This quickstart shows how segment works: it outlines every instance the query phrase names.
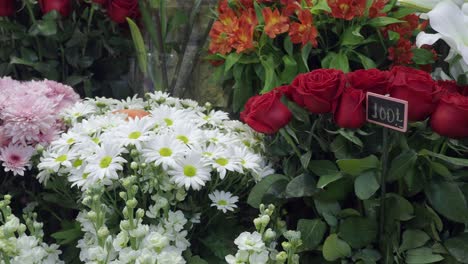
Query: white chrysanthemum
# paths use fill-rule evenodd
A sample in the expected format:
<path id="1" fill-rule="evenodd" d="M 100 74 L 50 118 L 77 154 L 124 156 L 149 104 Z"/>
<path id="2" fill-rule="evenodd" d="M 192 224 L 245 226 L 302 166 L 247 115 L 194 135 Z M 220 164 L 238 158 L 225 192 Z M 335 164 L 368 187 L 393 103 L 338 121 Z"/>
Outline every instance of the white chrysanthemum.
<path id="1" fill-rule="evenodd" d="M 238 196 L 234 196 L 229 192 L 227 192 L 215 190 L 213 193 L 209 194 L 209 197 L 212 202 L 211 207 L 215 207 L 219 210 L 223 211 L 224 214 L 228 211 L 234 211 L 235 208 L 237 208 Z"/>
<path id="2" fill-rule="evenodd" d="M 111 109 L 113 110 L 120 109 L 144 109 L 145 105 L 145 104 L 142 98 L 137 98 L 138 95 L 134 95 L 132 98 L 128 97 L 124 100 L 118 101 L 116 99 L 115 104 L 114 103 L 111 107 Z M 112 108 L 116 108 L 114 109 L 112 109 Z"/>
<path id="3" fill-rule="evenodd" d="M 240 146 L 238 147 L 236 146 L 232 149 L 234 149 L 234 156 L 239 157 L 242 167 L 248 170 L 259 170 L 260 164 L 262 160 L 261 156 L 257 154 L 256 154 L 246 147 L 244 146 Z"/>
<path id="4" fill-rule="evenodd" d="M 224 120 L 228 120 L 229 118 L 227 113 L 222 111 L 219 111 L 211 110 L 210 113 L 206 114 L 201 112 L 200 111 L 198 115 L 202 118 L 204 123 L 207 124 L 214 125 L 222 123 Z"/>
<path id="5" fill-rule="evenodd" d="M 85 117 L 92 114 L 96 112 L 97 110 L 96 106 L 87 102 L 79 102 L 68 108 L 64 111 L 64 116 L 66 116 L 70 118 L 73 122 L 77 120 L 79 118 Z"/>
<path id="6" fill-rule="evenodd" d="M 123 170 L 122 163 L 128 162 L 120 156 L 124 151 L 124 149 L 118 145 L 111 142 L 105 142 L 103 146 L 98 147 L 96 154 L 90 157 L 86 160 L 89 165 L 85 168 L 85 173 L 89 173 L 88 179 L 89 177 L 94 183 L 98 180 L 104 180 L 105 178 L 112 179 L 118 179 L 119 177 L 117 171 Z"/>
<path id="7" fill-rule="evenodd" d="M 192 152 L 186 157 L 180 161 L 178 161 L 176 165 L 169 173 L 172 177 L 172 181 L 176 183 L 180 187 L 184 186 L 186 190 L 191 188 L 195 190 L 200 190 L 211 177 L 209 168 L 202 160 L 200 154 Z"/>
<path id="8" fill-rule="evenodd" d="M 41 161 L 38 165 L 39 170 L 48 170 L 57 173 L 59 172 L 59 169 L 63 168 L 68 169 L 72 167 L 72 160 L 75 158 L 76 154 L 70 151 L 58 152 L 45 151 L 43 155 L 43 157 L 41 157 Z"/>
<path id="9" fill-rule="evenodd" d="M 189 123 L 177 123 L 177 124 L 173 126 L 173 132 L 171 132 L 175 135 L 176 139 L 180 140 L 183 143 L 193 147 L 199 145 L 201 140 L 203 139 L 203 135 L 200 129 L 198 129 Z"/>
<path id="10" fill-rule="evenodd" d="M 103 134 L 103 137 L 115 138 L 119 142 L 121 142 L 123 146 L 133 145 L 139 150 L 141 150 L 141 143 L 150 139 L 153 133 L 151 130 L 154 126 L 154 122 L 149 118 L 145 117 L 143 118 L 137 118 L 131 119 L 112 130 L 112 132 Z"/>
<path id="11" fill-rule="evenodd" d="M 234 243 L 237 245 L 240 250 L 244 250 L 257 252 L 261 252 L 265 250 L 265 245 L 262 239 L 262 235 L 256 231 L 252 233 L 246 232 L 241 233 L 235 240 Z"/>
<path id="12" fill-rule="evenodd" d="M 224 179 L 226 175 L 227 171 L 229 171 L 233 172 L 233 171 L 241 173 L 243 172 L 241 163 L 239 158 L 236 157 L 231 149 L 226 149 L 222 152 L 214 154 L 216 155 L 211 156 L 211 160 L 209 160 L 209 163 L 219 174 L 220 179 Z"/>
<path id="13" fill-rule="evenodd" d="M 172 127 L 177 122 L 183 122 L 187 117 L 188 113 L 182 110 L 172 107 L 166 105 L 162 105 L 152 110 L 151 113 L 152 118 L 157 125 L 161 127 Z"/>
<path id="14" fill-rule="evenodd" d="M 167 170 L 170 167 L 175 167 L 178 161 L 182 159 L 189 149 L 186 145 L 177 140 L 171 135 L 164 135 L 162 136 L 157 136 L 152 139 L 144 144 L 142 152 L 146 162 L 154 162 L 156 166 L 162 165 L 163 169 Z"/>

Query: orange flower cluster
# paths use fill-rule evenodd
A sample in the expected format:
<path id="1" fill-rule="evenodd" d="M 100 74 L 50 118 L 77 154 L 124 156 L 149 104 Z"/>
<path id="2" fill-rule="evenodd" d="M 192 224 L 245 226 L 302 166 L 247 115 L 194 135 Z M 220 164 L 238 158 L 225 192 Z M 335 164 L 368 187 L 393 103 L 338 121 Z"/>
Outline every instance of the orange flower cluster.
<path id="1" fill-rule="evenodd" d="M 234 50 L 238 53 L 247 52 L 253 50 L 262 32 L 262 27 L 258 27 L 259 23 L 254 8 L 254 0 L 221 0 L 218 6 L 219 18 L 215 21 L 209 34 L 211 40 L 209 48 L 209 52 L 213 54 L 217 53 L 225 55 Z M 318 32 L 313 23 L 313 18 L 311 12 L 303 8 L 312 6 L 312 1 L 308 0 L 304 1 L 306 7 L 301 6 L 302 0 L 280 0 L 278 4 L 277 0 L 257 0 L 258 4 L 263 4 L 262 9 L 262 14 L 264 22 L 263 31 L 272 39 L 284 33 L 288 33 L 293 43 L 305 45 L 310 42 L 314 47 L 317 46 L 317 39 Z"/>
<path id="2" fill-rule="evenodd" d="M 331 9 L 331 14 L 334 18 L 338 18 L 347 20 L 351 20 L 357 17 L 362 17 L 365 15 L 366 7 L 367 0 L 327 0 L 328 5 Z M 372 4 L 369 9 L 369 17 L 372 18 L 381 16 L 385 16 L 385 13 L 382 13 L 382 10 L 389 0 L 375 0 Z"/>

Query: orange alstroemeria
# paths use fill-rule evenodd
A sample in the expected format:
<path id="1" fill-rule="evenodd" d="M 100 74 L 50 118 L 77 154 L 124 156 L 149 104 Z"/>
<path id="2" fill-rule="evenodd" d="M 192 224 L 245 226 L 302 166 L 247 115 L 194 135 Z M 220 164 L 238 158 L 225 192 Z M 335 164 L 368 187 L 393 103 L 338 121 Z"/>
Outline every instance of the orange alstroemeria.
<path id="1" fill-rule="evenodd" d="M 249 8 L 243 11 L 242 12 L 240 16 L 240 23 L 244 23 L 244 22 L 251 25 L 255 27 L 258 25 L 258 21 L 255 10 L 253 8 Z"/>
<path id="2" fill-rule="evenodd" d="M 369 10 L 369 17 L 372 18 L 383 16 L 387 15 L 386 14 L 381 12 L 383 11 L 382 10 L 388 2 L 390 0 L 374 0 Z"/>
<path id="3" fill-rule="evenodd" d="M 271 38 L 275 38 L 277 34 L 278 35 L 288 31 L 289 27 L 289 18 L 280 14 L 280 12 L 275 8 L 273 12 L 269 7 L 265 7 L 262 11 L 263 16 L 265 20 L 265 25 L 264 29 L 266 34 Z"/>
<path id="4" fill-rule="evenodd" d="M 254 42 L 253 38 L 255 27 L 256 26 L 249 23 L 245 20 L 241 20 L 238 29 L 234 32 L 235 40 L 233 46 L 236 50 L 237 53 L 241 53 L 247 50 L 253 49 L 254 47 Z"/>
<path id="5" fill-rule="evenodd" d="M 209 35 L 211 39 L 209 47 L 209 52 L 212 54 L 219 53 L 224 55 L 232 51 L 232 45 L 234 41 L 233 38 L 233 34 L 226 32 L 228 28 L 219 21 L 215 21 L 210 31 Z"/>
<path id="6" fill-rule="evenodd" d="M 366 7 L 366 0 L 327 0 L 328 4 L 332 11 L 331 14 L 333 17 L 347 20 L 351 20 L 356 17 L 361 17 L 364 15 Z"/>
<path id="7" fill-rule="evenodd" d="M 310 42 L 315 48 L 317 46 L 317 42 L 316 37 L 317 39 L 318 32 L 313 23 L 313 18 L 311 12 L 308 10 L 300 10 L 298 16 L 300 23 L 296 22 L 292 23 L 290 26 L 289 36 L 291 37 L 291 41 L 296 44 L 301 43 L 303 46 Z"/>

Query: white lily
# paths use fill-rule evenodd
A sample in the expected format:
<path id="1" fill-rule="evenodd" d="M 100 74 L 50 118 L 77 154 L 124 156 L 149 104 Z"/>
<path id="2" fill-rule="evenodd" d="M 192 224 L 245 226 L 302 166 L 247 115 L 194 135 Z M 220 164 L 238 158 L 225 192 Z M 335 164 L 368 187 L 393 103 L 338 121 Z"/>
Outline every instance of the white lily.
<path id="1" fill-rule="evenodd" d="M 421 12 L 426 13 L 433 9 L 438 4 L 445 0 L 398 0 L 398 3 L 401 5 L 416 9 L 417 10 Z M 459 6 L 461 6 L 464 2 L 464 0 L 450 0 Z"/>
<path id="2" fill-rule="evenodd" d="M 451 49 L 449 54 L 446 59 L 446 61 L 450 61 L 458 55 L 460 55 L 465 63 L 468 64 L 468 16 L 464 14 L 460 6 L 449 0 L 445 0 L 437 4 L 433 10 L 428 13 L 429 21 L 432 28 L 439 33 L 434 34 L 430 34 L 423 32 L 417 35 L 416 44 L 419 47 L 426 44 L 430 45 L 434 44 L 437 40 L 442 39 L 449 45 Z M 465 3 L 463 9 L 467 9 L 466 5 Z"/>

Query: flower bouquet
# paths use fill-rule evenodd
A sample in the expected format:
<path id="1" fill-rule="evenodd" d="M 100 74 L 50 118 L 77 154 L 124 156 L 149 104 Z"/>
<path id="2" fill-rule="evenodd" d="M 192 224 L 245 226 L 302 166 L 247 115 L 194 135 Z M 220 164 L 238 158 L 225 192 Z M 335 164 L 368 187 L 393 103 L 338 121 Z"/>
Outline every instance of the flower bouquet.
<path id="1" fill-rule="evenodd" d="M 424 71 L 402 66 L 395 66 L 389 72 L 375 69 L 359 70 L 347 73 L 334 69 L 319 69 L 297 76 L 290 85 L 278 87 L 267 93 L 250 98 L 240 118 L 258 132 L 271 135 L 267 151 L 276 161 L 277 174 L 266 177 L 253 188 L 248 199 L 250 205 L 256 207 L 266 198 L 288 212 L 285 218 L 289 226 L 296 226 L 301 233 L 303 246 L 299 248 L 301 263 L 321 263 L 325 261 L 337 261 L 359 263 L 429 263 L 443 261 L 461 263 L 468 261 L 459 249 L 468 246 L 466 227 L 468 218 L 466 173 L 468 146 L 468 120 L 466 88 L 451 81 L 435 81 Z M 390 96 L 408 102 L 408 131 L 404 133 L 390 132 L 384 128 L 366 122 L 366 92 Z"/>
<path id="2" fill-rule="evenodd" d="M 217 75 L 224 81 L 234 79 L 233 94 L 233 111 L 239 111 L 248 99 L 259 92 L 265 93 L 280 85 L 288 84 L 299 74 L 318 68 L 333 68 L 348 72 L 353 70 L 374 68 L 385 69 L 393 65 L 417 66 L 430 70 L 430 64 L 437 58 L 430 49 L 416 47 L 412 40 L 417 33 L 424 29 L 427 22 L 420 23 L 418 16 L 411 9 L 396 5 L 396 1 L 376 0 L 372 1 L 328 0 L 309 0 L 305 1 L 289 0 L 264 0 L 238 0 L 230 1 L 224 0 L 219 2 L 217 12 L 218 16 L 210 32 L 209 59 L 218 66 Z"/>
<path id="3" fill-rule="evenodd" d="M 230 249 L 234 233 L 225 231 L 222 224 L 241 226 L 234 218 L 226 222 L 224 214 L 233 214 L 240 205 L 238 201 L 245 198 L 251 186 L 273 172 L 264 156 L 264 147 L 260 136 L 241 122 L 229 120 L 226 112 L 211 110 L 209 105 L 202 107 L 192 100 L 173 98 L 164 93 L 147 94 L 146 100 L 134 97 L 123 101 L 103 98 L 87 99 L 66 110 L 62 116 L 69 129 L 43 151 L 40 158 L 38 179 L 47 186 L 65 179 L 73 189 L 81 197 L 78 218 L 84 237 L 75 227 L 62 231 L 76 234 L 80 251 L 80 260 L 86 263 L 151 263 L 165 263 L 169 259 L 174 263 L 185 263 L 185 259 L 196 258 L 187 252 L 192 241 L 204 241 L 202 245 L 195 243 L 190 252 L 209 255 L 206 250 L 215 252 L 219 259 L 225 257 L 216 250 L 222 245 L 213 242 L 213 236 L 223 232 L 223 239 L 217 239 Z M 206 232 L 214 226 L 223 231 Z"/>

